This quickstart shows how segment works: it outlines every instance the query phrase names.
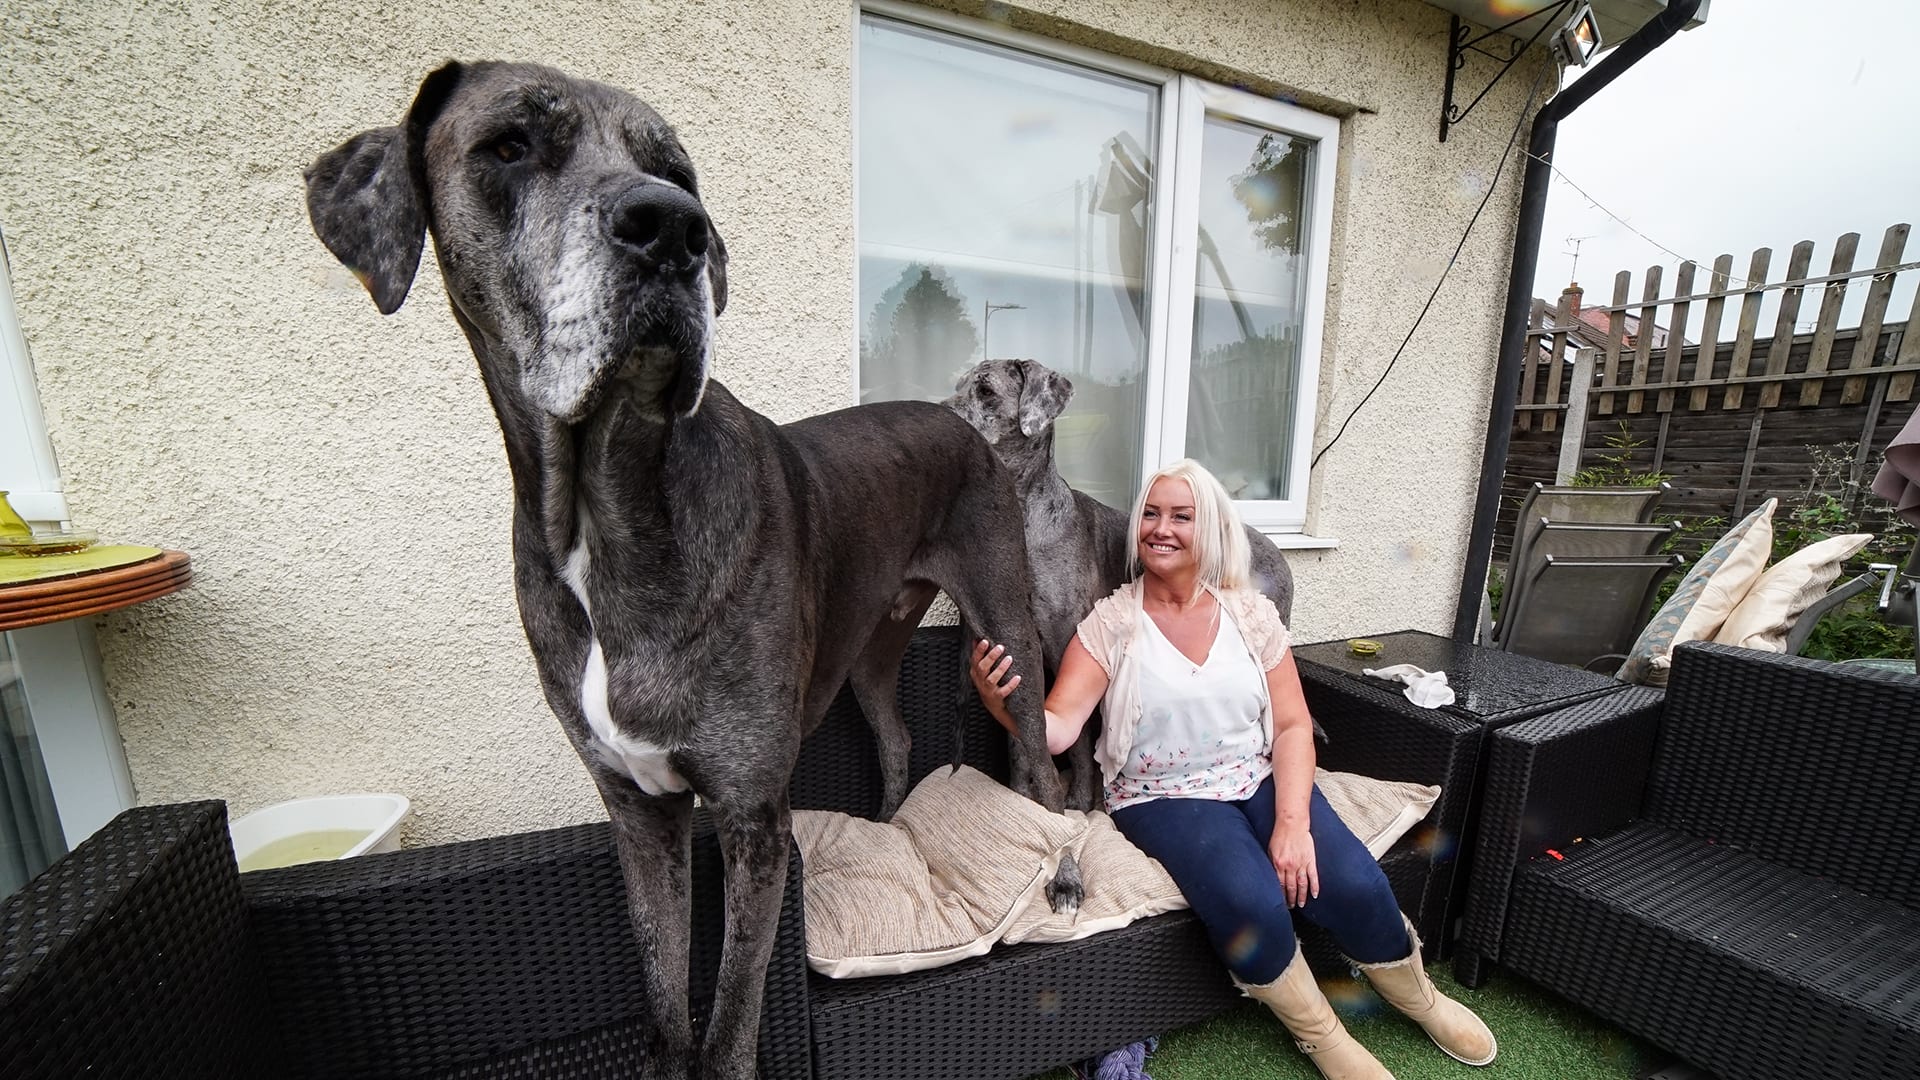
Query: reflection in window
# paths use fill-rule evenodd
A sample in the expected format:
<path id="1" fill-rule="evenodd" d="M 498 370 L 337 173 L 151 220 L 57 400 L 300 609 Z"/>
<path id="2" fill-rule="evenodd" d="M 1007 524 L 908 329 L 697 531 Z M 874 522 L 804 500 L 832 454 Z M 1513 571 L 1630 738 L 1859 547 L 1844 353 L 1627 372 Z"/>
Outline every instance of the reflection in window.
<path id="1" fill-rule="evenodd" d="M 1056 425 L 1056 455 L 1067 482 L 1114 506 L 1128 505 L 1142 468 L 1189 455 L 1211 466 L 1258 527 L 1296 531 L 1304 526 L 1339 122 L 1286 101 L 1075 49 L 982 22 L 975 31 L 923 28 L 895 18 L 861 18 L 857 111 L 861 399 L 944 399 L 963 370 L 983 358 L 1035 360 L 1070 377 L 1076 395 Z"/>
<path id="2" fill-rule="evenodd" d="M 20 671 L 7 634 L 0 632 L 0 898 L 13 893 L 67 852 L 38 740 L 28 709 Z"/>
<path id="3" fill-rule="evenodd" d="M 1305 276 L 1302 243 L 1311 142 L 1209 114 L 1205 122 L 1201 165 L 1193 331 L 1186 436 L 1186 453 L 1210 467 L 1237 500 L 1278 500 L 1290 498 L 1291 436 L 1299 372 L 1299 335 Z"/>
<path id="4" fill-rule="evenodd" d="M 896 22 L 868 17 L 861 24 L 859 115 L 859 271 L 861 400 L 944 399 L 965 370 L 986 357 L 1035 359 L 1074 381 L 1075 400 L 1056 426 L 1056 457 L 1069 484 L 1118 507 L 1130 500 L 1142 456 L 1144 375 L 1147 361 L 1148 250 L 1153 162 L 1144 148 L 1155 144 L 1158 87 Z"/>

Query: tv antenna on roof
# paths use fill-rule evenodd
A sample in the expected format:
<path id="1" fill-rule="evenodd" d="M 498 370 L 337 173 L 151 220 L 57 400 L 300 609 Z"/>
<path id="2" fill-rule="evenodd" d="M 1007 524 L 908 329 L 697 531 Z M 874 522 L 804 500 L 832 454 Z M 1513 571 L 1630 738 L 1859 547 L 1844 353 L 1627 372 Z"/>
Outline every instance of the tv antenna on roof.
<path id="1" fill-rule="evenodd" d="M 1594 238 L 1591 234 L 1587 236 L 1569 236 L 1563 239 L 1574 246 L 1570 252 L 1564 251 L 1572 256 L 1572 266 L 1569 277 L 1569 282 L 1577 282 L 1578 278 L 1577 269 L 1578 260 L 1580 255 L 1580 246 L 1584 240 Z"/>

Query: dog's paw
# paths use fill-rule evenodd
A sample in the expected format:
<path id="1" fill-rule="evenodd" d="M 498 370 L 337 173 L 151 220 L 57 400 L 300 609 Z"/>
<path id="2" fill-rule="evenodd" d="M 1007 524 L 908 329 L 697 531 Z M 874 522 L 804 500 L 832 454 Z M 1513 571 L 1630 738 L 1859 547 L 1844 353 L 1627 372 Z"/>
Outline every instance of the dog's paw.
<path id="1" fill-rule="evenodd" d="M 1062 857 L 1057 872 L 1045 889 L 1050 908 L 1054 913 L 1069 916 L 1077 914 L 1083 900 L 1085 890 L 1079 866 L 1073 856 L 1069 854 Z"/>

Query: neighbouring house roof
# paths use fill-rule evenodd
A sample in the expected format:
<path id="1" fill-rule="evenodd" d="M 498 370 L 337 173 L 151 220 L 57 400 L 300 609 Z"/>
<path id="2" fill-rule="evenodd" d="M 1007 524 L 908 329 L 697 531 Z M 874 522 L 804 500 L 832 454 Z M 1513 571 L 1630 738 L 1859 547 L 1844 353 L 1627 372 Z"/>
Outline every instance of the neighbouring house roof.
<path id="1" fill-rule="evenodd" d="M 1562 299 L 1570 299 L 1574 320 L 1568 327 L 1567 359 L 1571 359 L 1574 351 L 1581 348 L 1605 349 L 1610 331 L 1610 313 L 1603 309 L 1587 308 L 1582 304 L 1583 292 L 1576 283 L 1563 290 Z M 1624 315 L 1622 349 L 1636 349 L 1640 342 L 1641 318 L 1627 311 Z M 1560 329 L 1557 319 L 1560 301 L 1536 298 L 1536 303 L 1545 308 L 1544 328 L 1552 332 Z M 1651 348 L 1662 348 L 1667 344 L 1669 333 L 1667 328 L 1656 323 L 1650 328 Z M 1539 347 L 1543 353 L 1550 348 L 1550 338 L 1541 337 Z"/>

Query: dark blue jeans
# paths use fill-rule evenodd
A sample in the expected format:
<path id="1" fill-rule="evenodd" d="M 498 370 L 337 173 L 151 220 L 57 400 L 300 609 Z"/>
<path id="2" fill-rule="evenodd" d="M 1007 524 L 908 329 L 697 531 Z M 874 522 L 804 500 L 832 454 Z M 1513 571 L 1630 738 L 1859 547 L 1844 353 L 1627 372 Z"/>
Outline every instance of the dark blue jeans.
<path id="1" fill-rule="evenodd" d="M 1195 798 L 1163 798 L 1120 808 L 1111 817 L 1122 834 L 1165 867 L 1205 926 L 1217 954 L 1241 981 L 1258 986 L 1276 980 L 1290 962 L 1296 946 L 1292 917 L 1266 849 L 1276 818 L 1274 782 L 1270 776 L 1250 798 L 1235 803 Z M 1309 830 L 1314 841 L 1320 893 L 1297 912 L 1310 922 L 1327 930 L 1349 958 L 1365 964 L 1404 960 L 1413 949 L 1391 888 L 1376 860 L 1335 814 L 1316 786 L 1311 795 Z"/>

